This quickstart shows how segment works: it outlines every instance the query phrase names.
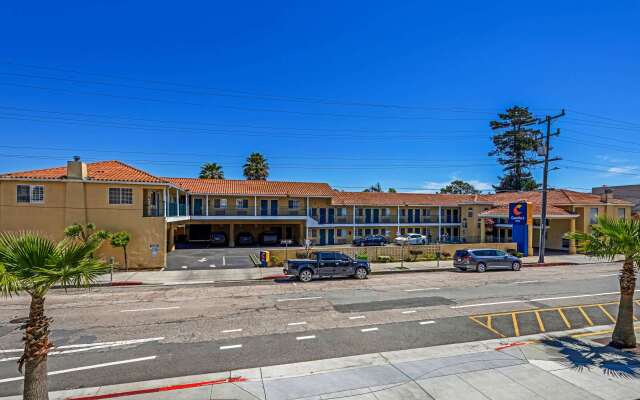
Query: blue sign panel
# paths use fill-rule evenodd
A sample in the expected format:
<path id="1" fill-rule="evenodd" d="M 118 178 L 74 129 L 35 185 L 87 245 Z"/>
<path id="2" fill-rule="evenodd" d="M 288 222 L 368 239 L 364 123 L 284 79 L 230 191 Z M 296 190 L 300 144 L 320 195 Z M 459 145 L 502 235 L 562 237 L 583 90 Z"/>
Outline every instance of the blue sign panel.
<path id="1" fill-rule="evenodd" d="M 527 203 L 523 202 L 517 203 L 509 203 L 509 223 L 513 225 L 522 225 L 527 224 Z"/>

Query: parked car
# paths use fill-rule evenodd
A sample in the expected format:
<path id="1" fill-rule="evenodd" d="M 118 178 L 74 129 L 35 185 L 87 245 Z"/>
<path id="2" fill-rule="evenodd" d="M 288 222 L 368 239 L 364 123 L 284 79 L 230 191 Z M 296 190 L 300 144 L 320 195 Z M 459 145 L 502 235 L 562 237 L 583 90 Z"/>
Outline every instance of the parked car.
<path id="1" fill-rule="evenodd" d="M 225 233 L 223 232 L 212 232 L 210 236 L 209 245 L 218 246 L 223 246 L 227 245 L 227 237 Z"/>
<path id="2" fill-rule="evenodd" d="M 510 269 L 514 271 L 520 271 L 522 264 L 521 259 L 517 257 L 500 250 L 492 249 L 468 249 L 466 250 L 457 250 L 454 256 L 454 267 L 461 271 L 472 270 L 479 272 L 484 272 L 490 268 Z"/>
<path id="3" fill-rule="evenodd" d="M 364 246 L 375 245 L 382 246 L 388 243 L 388 241 L 385 236 L 379 235 L 366 235 L 368 236 L 353 239 L 352 243 L 355 246 Z"/>
<path id="4" fill-rule="evenodd" d="M 279 239 L 278 234 L 277 234 L 273 232 L 264 232 L 260 234 L 260 243 L 263 245 L 275 245 L 279 244 Z"/>
<path id="5" fill-rule="evenodd" d="M 410 233 L 399 236 L 394 239 L 394 243 L 398 245 L 404 245 L 409 244 L 413 245 L 426 244 L 427 242 L 427 237 L 421 234 L 415 233 Z"/>
<path id="6" fill-rule="evenodd" d="M 355 260 L 348 256 L 338 252 L 318 252 L 314 254 L 314 258 L 306 259 L 292 259 L 288 260 L 283 270 L 284 274 L 296 277 L 303 282 L 308 282 L 315 278 L 325 277 L 346 276 L 352 276 L 358 279 L 365 279 L 371 271 L 368 262 L 363 260 Z"/>
<path id="7" fill-rule="evenodd" d="M 254 244 L 254 239 L 251 233 L 246 232 L 242 232 L 237 235 L 237 239 L 236 244 L 241 246 Z"/>

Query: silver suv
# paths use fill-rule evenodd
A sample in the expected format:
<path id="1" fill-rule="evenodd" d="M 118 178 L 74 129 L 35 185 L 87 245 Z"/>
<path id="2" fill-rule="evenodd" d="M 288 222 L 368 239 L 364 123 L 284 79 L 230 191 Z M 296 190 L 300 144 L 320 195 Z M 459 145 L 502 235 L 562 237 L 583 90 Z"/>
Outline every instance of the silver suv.
<path id="1" fill-rule="evenodd" d="M 454 256 L 454 267 L 462 271 L 470 270 L 474 270 L 478 272 L 484 272 L 490 268 L 495 268 L 510 269 L 514 271 L 519 271 L 522 265 L 522 261 L 518 258 L 503 251 L 494 249 L 468 249 L 466 250 L 457 250 Z"/>

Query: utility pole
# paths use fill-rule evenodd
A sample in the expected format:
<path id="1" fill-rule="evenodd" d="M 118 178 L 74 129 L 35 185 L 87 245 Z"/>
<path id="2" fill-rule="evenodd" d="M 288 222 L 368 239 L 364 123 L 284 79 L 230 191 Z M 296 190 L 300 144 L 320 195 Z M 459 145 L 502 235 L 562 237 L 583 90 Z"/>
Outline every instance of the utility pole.
<path id="1" fill-rule="evenodd" d="M 551 132 L 551 124 L 552 120 L 565 116 L 564 108 L 560 114 L 552 116 L 547 115 L 543 120 L 539 120 L 539 123 L 546 122 L 546 134 L 544 142 L 544 159 L 542 197 L 540 227 L 539 250 L 539 256 L 538 263 L 544 263 L 546 240 L 547 199 L 549 162 L 557 161 L 561 159 L 558 157 L 550 159 L 550 140 L 551 136 L 558 136 L 560 132 L 559 128 L 553 135 Z"/>

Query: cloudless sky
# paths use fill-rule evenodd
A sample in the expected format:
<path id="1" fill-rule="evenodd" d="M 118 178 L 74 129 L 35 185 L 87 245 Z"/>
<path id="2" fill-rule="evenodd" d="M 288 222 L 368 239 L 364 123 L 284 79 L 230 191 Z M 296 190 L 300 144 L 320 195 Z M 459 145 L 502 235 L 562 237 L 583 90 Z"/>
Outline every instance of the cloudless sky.
<path id="1" fill-rule="evenodd" d="M 592 186 L 639 183 L 640 127 L 640 5 L 634 1 L 503 2 L 357 1 L 239 1 L 235 2 L 101 1 L 29 2 L 5 2 L 0 11 L 0 138 L 0 171 L 4 172 L 62 165 L 75 154 L 86 160 L 119 159 L 160 176 L 197 176 L 200 164 L 207 161 L 222 163 L 227 178 L 241 178 L 244 159 L 254 150 L 265 154 L 271 165 L 270 179 L 321 181 L 352 191 L 376 183 L 409 191 L 438 188 L 455 177 L 470 181 L 482 189 L 489 189 L 501 171 L 494 158 L 487 155 L 491 148 L 489 123 L 497 113 L 514 104 L 528 107 L 539 117 L 566 109 L 567 116 L 553 124 L 562 131 L 553 153 L 563 158 L 551 176 L 551 186 L 588 189 Z"/>

